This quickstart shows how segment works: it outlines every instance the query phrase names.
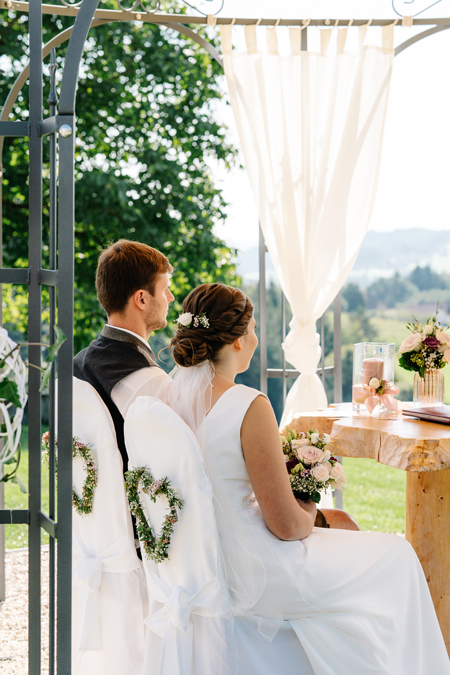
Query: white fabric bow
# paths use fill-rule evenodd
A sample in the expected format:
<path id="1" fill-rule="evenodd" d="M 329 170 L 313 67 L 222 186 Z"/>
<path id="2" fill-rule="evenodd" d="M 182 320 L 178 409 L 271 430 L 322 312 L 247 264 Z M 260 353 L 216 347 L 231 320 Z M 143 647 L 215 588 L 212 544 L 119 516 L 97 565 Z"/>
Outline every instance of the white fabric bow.
<path id="1" fill-rule="evenodd" d="M 158 611 L 145 619 L 146 625 L 154 632 L 163 638 L 160 665 L 160 675 L 191 675 L 193 643 L 193 624 L 190 619 L 192 614 L 197 614 L 204 617 L 219 617 L 231 614 L 231 604 L 228 595 L 223 591 L 217 578 L 212 578 L 193 594 L 189 596 L 189 592 L 184 586 L 175 586 L 171 591 L 162 579 L 152 573 L 147 569 L 147 580 L 150 596 L 164 606 Z"/>
<path id="2" fill-rule="evenodd" d="M 141 564 L 128 537 L 123 537 L 109 546 L 97 556 L 91 556 L 88 550 L 79 536 L 74 531 L 73 544 L 74 555 L 73 574 L 73 584 L 78 587 L 79 597 L 79 639 L 78 650 L 80 659 L 84 651 L 98 651 L 103 648 L 102 629 L 99 592 L 103 572 L 126 573 L 138 568 Z"/>
<path id="3" fill-rule="evenodd" d="M 313 401 L 313 407 L 327 407 L 327 400 L 321 381 L 316 372 L 321 354 L 320 337 L 316 330 L 315 322 L 304 325 L 294 318 L 290 321 L 290 331 L 283 344 L 286 360 L 290 362 L 301 374 L 294 383 L 288 395 L 280 426 L 282 428 L 291 422 L 295 413 L 310 410 Z"/>

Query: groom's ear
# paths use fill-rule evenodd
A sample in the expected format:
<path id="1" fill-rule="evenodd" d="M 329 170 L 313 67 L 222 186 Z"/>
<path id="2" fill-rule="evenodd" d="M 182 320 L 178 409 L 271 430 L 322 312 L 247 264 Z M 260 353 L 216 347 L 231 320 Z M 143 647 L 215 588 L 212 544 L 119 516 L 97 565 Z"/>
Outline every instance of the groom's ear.
<path id="1" fill-rule="evenodd" d="M 146 301 L 145 294 L 144 290 L 140 289 L 136 291 L 135 292 L 131 297 L 133 304 L 139 309 L 144 309 L 146 305 Z"/>

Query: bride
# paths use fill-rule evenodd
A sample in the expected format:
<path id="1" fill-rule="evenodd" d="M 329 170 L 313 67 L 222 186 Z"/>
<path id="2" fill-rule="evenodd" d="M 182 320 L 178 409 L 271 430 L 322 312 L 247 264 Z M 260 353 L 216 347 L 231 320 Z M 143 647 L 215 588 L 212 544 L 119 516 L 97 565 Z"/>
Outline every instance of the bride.
<path id="1" fill-rule="evenodd" d="M 242 291 L 220 284 L 205 284 L 193 290 L 184 303 L 176 334 L 171 343 L 173 356 L 177 365 L 173 381 L 160 395 L 190 426 L 198 438 L 213 491 L 216 517 L 228 585 L 236 615 L 250 612 L 260 618 L 259 629 L 270 641 L 283 620 L 290 621 L 308 656 L 315 673 L 322 675 L 409 675 L 450 674 L 449 660 L 422 568 L 411 545 L 397 535 L 313 528 L 317 507 L 311 502 L 296 501 L 291 490 L 274 413 L 266 396 L 256 390 L 234 382 L 236 375 L 247 369 L 257 345 L 252 302 Z"/>

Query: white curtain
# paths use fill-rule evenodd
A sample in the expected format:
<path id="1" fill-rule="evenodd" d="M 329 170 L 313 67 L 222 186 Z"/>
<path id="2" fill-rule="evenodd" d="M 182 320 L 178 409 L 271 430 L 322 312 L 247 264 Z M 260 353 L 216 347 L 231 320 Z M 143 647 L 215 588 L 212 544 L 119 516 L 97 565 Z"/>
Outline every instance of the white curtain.
<path id="1" fill-rule="evenodd" d="M 221 28 L 225 72 L 244 157 L 265 240 L 280 283 L 293 312 L 290 329 L 283 346 L 287 359 L 301 374 L 289 392 L 281 424 L 290 422 L 294 413 L 327 406 L 327 399 L 322 383 L 316 373 L 321 353 L 320 338 L 316 331 L 316 321 L 327 309 L 341 288 L 355 260 L 368 227 L 376 192 L 393 59 L 393 25 L 383 27 L 381 47 L 364 46 L 366 26 L 359 29 L 359 51 L 351 54 L 345 51 L 347 29 L 338 29 L 336 54 L 327 55 L 333 30 L 321 30 L 321 53 L 300 51 L 301 28 L 289 28 L 290 54 L 282 57 L 278 51 L 278 28 L 266 29 L 267 51 L 258 51 L 256 26 L 245 27 L 247 51 L 241 54 L 232 49 L 232 29 L 230 25 Z"/>

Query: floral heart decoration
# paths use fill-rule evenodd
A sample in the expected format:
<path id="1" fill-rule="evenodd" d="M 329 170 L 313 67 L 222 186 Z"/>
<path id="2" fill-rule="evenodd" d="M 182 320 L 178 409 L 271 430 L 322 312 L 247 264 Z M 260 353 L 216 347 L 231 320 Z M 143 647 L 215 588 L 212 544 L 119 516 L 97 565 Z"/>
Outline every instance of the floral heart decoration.
<path id="1" fill-rule="evenodd" d="M 175 524 L 178 520 L 178 512 L 184 507 L 184 503 L 180 498 L 178 494 L 172 487 L 167 477 L 156 481 L 146 467 L 138 467 L 125 473 L 125 485 L 130 511 L 136 519 L 136 527 L 139 538 L 143 545 L 146 557 L 157 563 L 163 562 L 168 557 L 168 551 Z M 165 517 L 159 536 L 156 537 L 144 513 L 139 495 L 139 487 L 155 503 L 158 496 L 165 495 L 169 503 L 169 510 Z"/>

